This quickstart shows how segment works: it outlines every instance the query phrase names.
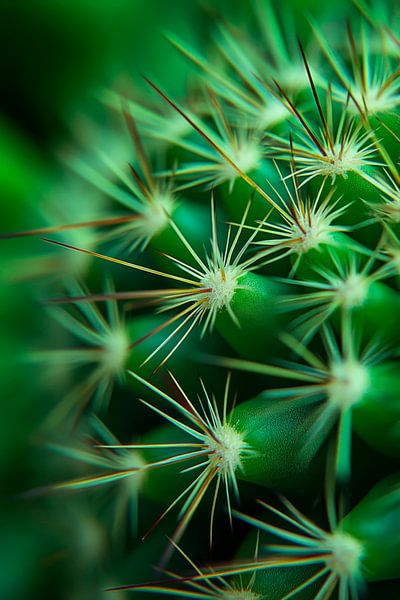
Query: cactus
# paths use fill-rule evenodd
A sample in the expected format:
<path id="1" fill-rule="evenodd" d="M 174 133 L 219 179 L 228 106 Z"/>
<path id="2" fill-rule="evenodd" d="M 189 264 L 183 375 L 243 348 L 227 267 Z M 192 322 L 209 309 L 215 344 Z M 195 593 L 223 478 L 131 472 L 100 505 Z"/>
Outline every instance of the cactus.
<path id="1" fill-rule="evenodd" d="M 3 238 L 40 236 L 52 260 L 37 257 L 37 275 L 52 274 L 44 287 L 55 334 L 28 358 L 47 371 L 58 368 L 63 390 L 40 430 L 50 452 L 68 459 L 69 474 L 28 492 L 30 496 L 57 495 L 59 504 L 68 503 L 67 492 L 87 491 L 93 499 L 93 515 L 110 533 L 109 552 L 136 559 L 149 581 L 125 567 L 122 577 L 108 564 L 112 590 L 127 590 L 135 597 L 223 598 L 233 600 L 379 597 L 381 582 L 390 581 L 395 598 L 399 596 L 400 554 L 400 431 L 399 309 L 400 239 L 400 41 L 390 3 L 353 2 L 344 36 L 340 21 L 311 20 L 298 43 L 293 22 L 268 0 L 249 1 L 254 28 L 217 22 L 210 51 L 197 49 L 171 31 L 169 41 L 191 65 L 194 79 L 190 97 L 176 101 L 172 77 L 168 91 L 148 79 L 151 105 L 110 88 L 99 95 L 100 112 L 118 117 L 118 125 L 90 124 L 80 132 L 82 146 L 62 152 L 62 164 L 72 181 L 70 189 L 90 190 L 99 197 L 98 207 L 74 212 L 73 221 L 15 233 L 4 232 Z M 107 519 L 95 504 L 104 496 L 113 507 Z M 93 149 L 92 140 L 109 140 L 104 149 Z M 154 539 L 150 561 L 144 549 Z"/>

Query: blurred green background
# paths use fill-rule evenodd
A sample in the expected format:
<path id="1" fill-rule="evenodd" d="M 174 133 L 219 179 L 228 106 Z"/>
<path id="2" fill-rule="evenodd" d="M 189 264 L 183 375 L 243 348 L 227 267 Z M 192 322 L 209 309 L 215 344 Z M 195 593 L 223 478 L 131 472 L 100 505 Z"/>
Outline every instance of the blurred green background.
<path id="1" fill-rule="evenodd" d="M 0 67 L 2 86 L 0 113 L 0 220 L 2 233 L 47 225 L 45 211 L 46 199 L 53 188 L 62 187 L 63 171 L 56 159 L 56 150 L 71 140 L 70 124 L 75 114 L 96 114 L 96 94 L 102 87 L 129 76 L 136 87 L 151 95 L 142 80 L 142 73 L 152 77 L 177 97 L 185 91 L 190 67 L 164 39 L 162 31 L 173 31 L 195 45 L 206 46 L 217 13 L 243 24 L 248 18 L 248 0 L 170 0 L 3 0 L 0 4 Z M 20 496 L 27 490 L 51 480 L 59 480 L 59 462 L 41 445 L 37 430 L 55 397 L 41 383 L 45 374 L 26 359 L 28 352 L 38 346 L 49 325 L 41 301 L 49 283 L 31 277 L 35 258 L 42 253 L 43 242 L 36 238 L 0 241 L 0 354 L 1 384 L 0 461 L 2 494 L 0 516 L 0 597 L 5 600 L 44 598 L 79 600 L 102 598 L 105 585 L 118 583 L 119 565 L 108 555 L 104 532 L 91 516 L 88 499 L 82 497 L 60 506 L 56 498 L 32 498 Z M 284 10 L 293 13 L 301 28 L 305 25 L 302 16 L 309 11 L 339 14 L 337 0 L 334 7 L 316 0 L 285 0 Z M 343 10 L 351 3 L 342 0 Z"/>

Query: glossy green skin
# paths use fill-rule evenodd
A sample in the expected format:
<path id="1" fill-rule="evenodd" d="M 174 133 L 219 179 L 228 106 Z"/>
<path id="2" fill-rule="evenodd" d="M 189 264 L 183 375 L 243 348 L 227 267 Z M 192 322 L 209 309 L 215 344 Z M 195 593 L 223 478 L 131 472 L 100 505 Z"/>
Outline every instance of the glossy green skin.
<path id="1" fill-rule="evenodd" d="M 400 367 L 398 363 L 388 363 L 381 365 L 369 367 L 370 384 L 367 392 L 359 403 L 354 406 L 352 414 L 352 422 L 353 430 L 367 443 L 375 449 L 390 456 L 400 458 Z"/>
<path id="2" fill-rule="evenodd" d="M 377 189 L 359 173 L 355 171 L 347 172 L 345 177 L 341 176 L 337 177 L 335 183 L 336 191 L 336 195 L 343 196 L 339 204 L 353 203 L 348 207 L 344 217 L 346 220 L 354 218 L 357 223 L 363 220 L 365 213 L 365 206 L 361 201 L 375 201 L 379 194 Z M 379 173 L 374 167 L 366 166 L 360 170 L 365 174 L 372 177 Z"/>
<path id="3" fill-rule="evenodd" d="M 400 133 L 400 119 L 399 114 L 393 111 L 388 113 L 378 113 L 375 117 L 375 115 L 369 117 L 369 122 L 375 132 L 377 138 L 391 157 L 394 162 L 398 162 L 400 155 L 399 139 Z"/>
<path id="4" fill-rule="evenodd" d="M 366 297 L 362 303 L 349 309 L 352 325 L 362 341 L 362 344 L 366 345 L 375 339 L 384 347 L 400 343 L 400 324 L 398 316 L 400 309 L 400 294 L 381 282 L 373 282 L 369 285 Z M 338 309 L 331 315 L 331 322 L 340 333 L 342 320 L 341 315 L 342 311 Z"/>
<path id="5" fill-rule="evenodd" d="M 398 342 L 400 338 L 400 325 L 398 317 L 400 313 L 400 294 L 385 284 L 378 281 L 370 283 L 366 296 L 360 305 L 351 308 L 352 320 L 356 330 L 362 333 L 368 342 L 378 331 L 384 341 L 393 341 Z M 297 278 L 304 281 L 312 281 L 325 280 L 314 270 L 313 266 L 322 270 L 328 270 L 336 274 L 337 270 L 332 259 L 333 254 L 339 263 L 348 265 L 351 258 L 356 252 L 361 258 L 365 251 L 364 247 L 351 239 L 346 234 L 338 233 L 334 235 L 338 245 L 334 247 L 326 245 L 310 250 L 303 258 L 296 273 Z M 336 311 L 332 319 L 336 325 L 340 326 L 340 312 Z M 359 260 L 361 268 L 368 258 Z"/>
<path id="6" fill-rule="evenodd" d="M 378 332 L 384 342 L 394 342 L 398 343 L 400 339 L 400 324 L 399 320 L 400 308 L 400 294 L 381 282 L 374 282 L 369 285 L 367 296 L 362 304 L 352 309 L 353 321 L 356 330 L 362 332 L 366 339 L 370 339 Z"/>
<path id="7" fill-rule="evenodd" d="M 280 347 L 276 336 L 285 328 L 289 318 L 287 314 L 283 312 L 280 302 L 280 296 L 287 292 L 286 286 L 267 277 L 253 273 L 249 273 L 240 278 L 239 285 L 244 287 L 236 290 L 230 305 L 240 324 L 240 328 L 234 323 L 226 310 L 222 309 L 217 317 L 216 326 L 218 330 L 227 342 L 244 358 L 264 360 L 269 353 L 272 343 L 275 351 Z"/>
<path id="8" fill-rule="evenodd" d="M 379 191 L 370 182 L 365 180 L 360 174 L 355 171 L 348 171 L 345 176 L 338 175 L 335 180 L 328 179 L 328 184 L 325 184 L 325 192 L 329 189 L 330 182 L 336 189 L 331 202 L 338 201 L 337 208 L 347 206 L 346 210 L 337 221 L 347 225 L 351 225 L 358 224 L 369 218 L 369 211 L 365 202 L 377 202 L 379 199 Z M 311 190 L 317 193 L 323 181 L 323 177 L 317 176 L 310 183 Z M 374 176 L 377 172 L 373 167 L 365 166 L 362 171 L 370 176 Z"/>
<path id="9" fill-rule="evenodd" d="M 250 588 L 252 592 L 261 595 L 257 600 L 280 600 L 311 577 L 322 567 L 320 565 L 316 567 L 274 567 L 259 571 L 256 576 Z M 315 600 L 319 588 L 318 581 L 293 596 L 298 600 Z M 234 578 L 236 586 L 240 589 L 241 586 L 246 588 L 250 578 L 246 575 Z"/>
<path id="10" fill-rule="evenodd" d="M 321 452 L 314 458 L 319 446 L 310 444 L 305 453 L 304 448 L 304 443 L 307 438 L 307 420 L 311 415 L 310 409 L 300 408 L 286 408 L 281 400 L 271 400 L 263 393 L 256 398 L 239 405 L 229 414 L 229 421 L 239 432 L 243 433 L 243 438 L 250 447 L 255 450 L 255 454 L 243 459 L 243 471 L 238 471 L 237 476 L 241 479 L 275 489 L 284 491 L 296 490 L 298 494 L 307 493 L 309 486 L 315 492 L 315 477 L 320 471 L 320 459 L 323 453 Z"/>
<path id="11" fill-rule="evenodd" d="M 284 596 L 311 577 L 321 568 L 319 564 L 310 566 L 290 567 L 278 567 L 268 568 L 258 571 L 250 590 L 261 595 L 262 600 L 281 600 Z M 235 557 L 240 562 L 251 562 L 254 558 L 255 549 L 258 547 L 258 557 L 261 559 L 268 556 L 268 549 L 265 544 L 272 543 L 277 543 L 277 538 L 254 529 L 245 537 Z M 317 580 L 317 582 L 309 586 L 305 590 L 293 596 L 298 600 L 313 600 L 316 596 L 322 580 Z M 250 581 L 253 573 L 249 573 L 234 577 L 235 582 L 238 587 L 245 587 Z M 271 522 L 271 513 L 266 516 L 266 522 Z M 259 539 L 257 545 L 257 538 L 259 534 Z"/>
<path id="12" fill-rule="evenodd" d="M 364 553 L 362 559 L 362 574 L 368 581 L 375 581 L 398 578 L 400 571 L 400 472 L 386 478 L 377 484 L 373 488 L 353 510 L 340 521 L 339 530 L 347 533 L 361 542 L 364 547 Z"/>
<path id="13" fill-rule="evenodd" d="M 310 249 L 302 254 L 295 274 L 296 278 L 301 280 L 316 281 L 323 280 L 322 276 L 314 269 L 327 270 L 335 272 L 336 270 L 332 257 L 333 255 L 341 265 L 349 265 L 354 258 L 355 253 L 360 258 L 365 257 L 365 259 L 360 261 L 362 265 L 367 259 L 367 250 L 363 245 L 352 239 L 345 233 L 338 232 L 330 234 L 329 243 L 322 243 L 318 246 Z M 292 255 L 292 263 L 296 262 L 298 255 Z"/>
<path id="14" fill-rule="evenodd" d="M 313 459 L 318 447 L 312 446 L 299 458 L 299 451 L 303 448 L 307 427 L 307 418 L 311 413 L 308 409 L 285 409 L 280 401 L 271 401 L 262 394 L 256 398 L 245 402 L 238 406 L 228 415 L 227 422 L 243 435 L 243 439 L 254 451 L 254 455 L 243 458 L 242 469 L 238 469 L 236 474 L 239 479 L 284 491 L 294 490 L 300 495 L 307 495 L 308 489 L 315 491 L 315 480 L 321 475 L 323 468 L 323 452 L 318 453 L 318 458 Z M 182 473 L 183 469 L 200 462 L 199 458 L 149 471 L 144 477 L 142 490 L 144 495 L 158 502 L 171 502 L 201 471 Z M 193 442 L 193 438 L 171 425 L 167 424 L 150 431 L 141 437 L 140 443 L 148 444 Z M 190 450 L 177 448 L 160 448 L 140 451 L 146 462 L 156 461 Z M 164 409 L 161 401 L 160 408 Z"/>
<path id="15" fill-rule="evenodd" d="M 260 594 L 263 600 L 280 600 L 287 594 L 303 583 L 309 578 L 316 574 L 320 567 L 279 567 L 266 569 L 257 573 L 254 583 L 250 589 L 254 592 Z M 315 600 L 319 587 L 317 582 L 298 593 L 293 597 L 298 600 Z"/>

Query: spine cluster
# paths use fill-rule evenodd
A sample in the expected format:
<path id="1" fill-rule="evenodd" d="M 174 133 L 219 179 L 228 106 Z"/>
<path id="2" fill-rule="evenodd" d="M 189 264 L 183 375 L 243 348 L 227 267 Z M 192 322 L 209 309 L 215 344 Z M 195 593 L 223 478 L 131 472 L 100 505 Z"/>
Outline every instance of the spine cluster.
<path id="1" fill-rule="evenodd" d="M 311 22 L 300 42 L 289 20 L 267 0 L 249 2 L 254 26 L 248 29 L 224 22 L 216 23 L 209 52 L 171 34 L 170 41 L 192 66 L 193 78 L 190 98 L 176 100 L 172 76 L 168 90 L 148 80 L 153 109 L 114 89 L 102 92 L 99 104 L 115 125 L 92 123 L 98 137 L 111 140 L 110 150 L 85 149 L 85 130 L 80 132 L 82 151 L 77 146 L 63 157 L 72 181 L 88 184 L 102 198 L 91 219 L 82 219 L 78 208 L 73 224 L 50 223 L 48 228 L 24 233 L 40 236 L 58 271 L 49 274 L 48 316 L 63 332 L 60 345 L 31 352 L 37 368 L 62 372 L 54 409 L 46 417 L 41 434 L 54 452 L 69 457 L 77 476 L 48 484 L 39 494 L 86 490 L 93 499 L 93 513 L 109 537 L 110 552 L 120 552 L 160 567 L 144 582 L 136 566 L 123 582 L 112 574 L 113 587 L 137 595 L 235 600 L 333 598 L 356 599 L 369 592 L 368 581 L 394 580 L 400 576 L 400 474 L 392 471 L 400 459 L 400 259 L 400 40 L 394 15 L 388 22 L 384 6 L 354 2 L 347 25 Z M 105 498 L 109 509 L 100 510 Z"/>

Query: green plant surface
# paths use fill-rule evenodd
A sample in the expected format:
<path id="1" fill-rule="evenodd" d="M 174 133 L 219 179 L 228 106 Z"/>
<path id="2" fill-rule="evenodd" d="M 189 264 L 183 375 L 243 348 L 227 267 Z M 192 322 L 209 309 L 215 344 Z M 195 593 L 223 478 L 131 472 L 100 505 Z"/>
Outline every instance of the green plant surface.
<path id="1" fill-rule="evenodd" d="M 6 0 L 0 10 L 0 65 L 7 84 L 0 108 L 0 223 L 0 359 L 3 413 L 0 422 L 0 465 L 4 491 L 1 501 L 0 595 L 7 600 L 46 598 L 76 600 L 173 597 L 230 600 L 400 598 L 400 289 L 400 35 L 398 6 L 390 0 L 343 0 L 333 3 L 264 0 L 135 2 L 37 0 L 20 5 Z"/>

